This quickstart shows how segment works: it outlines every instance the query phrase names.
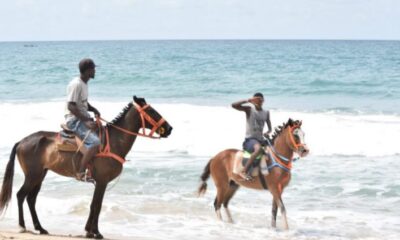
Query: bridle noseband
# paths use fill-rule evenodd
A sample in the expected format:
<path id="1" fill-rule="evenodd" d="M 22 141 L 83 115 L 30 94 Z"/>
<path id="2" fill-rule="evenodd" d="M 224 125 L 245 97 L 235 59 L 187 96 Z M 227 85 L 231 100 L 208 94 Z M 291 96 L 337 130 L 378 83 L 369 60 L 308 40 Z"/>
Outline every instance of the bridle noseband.
<path id="1" fill-rule="evenodd" d="M 160 129 L 160 135 L 164 133 L 165 129 L 159 127 L 165 122 L 165 119 L 161 117 L 161 118 L 157 123 L 145 110 L 150 107 L 150 106 L 151 105 L 147 104 L 142 107 L 138 104 L 134 102 L 133 103 L 133 104 L 138 112 L 139 112 L 141 118 L 143 135 L 146 136 L 153 137 L 154 131 L 155 133 L 157 129 L 160 128 Z M 146 126 L 145 128 L 146 120 L 151 126 L 152 124 L 152 128 L 149 134 L 147 136 L 146 133 Z"/>
<path id="2" fill-rule="evenodd" d="M 140 136 L 157 139 L 161 138 L 161 134 L 166 130 L 160 126 L 166 121 L 162 118 L 157 122 L 150 116 L 144 111 L 151 106 L 147 104 L 142 107 L 137 104 L 134 101 L 133 104 L 136 108 L 141 118 L 142 124 L 143 134 L 134 132 L 128 130 L 115 125 L 112 123 L 100 117 L 99 116 L 96 120 L 99 126 L 99 134 L 100 140 L 102 135 L 102 129 L 101 120 L 120 131 L 130 135 L 136 136 Z M 112 152 L 111 151 L 109 136 L 108 125 L 105 128 L 105 140 L 106 144 L 103 149 L 100 148 L 99 153 L 95 156 L 100 157 L 109 157 L 114 159 L 122 164 L 124 164 L 126 160 L 118 155 Z M 150 123 L 153 126 L 150 133 L 147 135 L 145 131 L 145 127 L 146 121 Z M 160 137 L 153 137 L 154 132 L 160 127 Z"/>
<path id="3" fill-rule="evenodd" d="M 142 125 L 141 127 L 143 131 L 143 133 L 135 132 L 133 132 L 115 125 L 112 123 L 102 118 L 101 117 L 97 119 L 98 124 L 101 130 L 101 125 L 100 120 L 104 121 L 106 123 L 110 126 L 119 130 L 127 134 L 135 136 L 139 136 L 151 138 L 156 139 L 160 139 L 162 134 L 166 131 L 165 130 L 161 125 L 165 122 L 166 122 L 164 118 L 161 117 L 161 118 L 157 123 L 148 113 L 144 111 L 151 106 L 148 104 L 142 107 L 138 104 L 134 102 L 132 102 L 139 114 L 141 119 Z M 145 132 L 146 126 L 146 120 L 151 126 L 152 124 L 152 128 L 149 134 L 146 134 L 146 130 Z M 159 132 L 160 136 L 159 137 L 155 137 L 153 136 L 154 132 L 156 132 L 158 128 L 160 128 Z"/>
<path id="4" fill-rule="evenodd" d="M 299 147 L 303 147 L 305 145 L 302 143 L 296 143 L 295 138 L 294 140 L 294 135 L 293 133 L 295 130 L 300 128 L 300 125 L 297 125 L 296 123 L 296 125 L 289 127 L 289 138 L 296 152 L 299 150 Z"/>

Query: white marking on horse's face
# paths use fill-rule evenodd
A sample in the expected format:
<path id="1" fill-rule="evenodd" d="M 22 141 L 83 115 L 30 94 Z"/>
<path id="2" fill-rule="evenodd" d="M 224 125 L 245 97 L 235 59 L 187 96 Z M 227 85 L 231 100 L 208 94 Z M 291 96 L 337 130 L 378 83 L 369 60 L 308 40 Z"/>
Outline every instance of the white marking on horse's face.
<path id="1" fill-rule="evenodd" d="M 295 140 L 299 140 L 298 144 L 299 143 L 300 144 L 305 144 L 305 135 L 303 131 L 299 128 L 297 128 L 293 131 L 293 135 L 298 138 Z"/>
<path id="2" fill-rule="evenodd" d="M 308 155 L 309 151 L 309 149 L 306 144 L 305 141 L 305 134 L 300 128 L 296 128 L 293 132 L 294 138 L 295 136 L 296 141 L 300 141 L 297 143 L 301 145 L 299 148 L 297 153 L 298 153 L 300 157 L 304 157 Z"/>

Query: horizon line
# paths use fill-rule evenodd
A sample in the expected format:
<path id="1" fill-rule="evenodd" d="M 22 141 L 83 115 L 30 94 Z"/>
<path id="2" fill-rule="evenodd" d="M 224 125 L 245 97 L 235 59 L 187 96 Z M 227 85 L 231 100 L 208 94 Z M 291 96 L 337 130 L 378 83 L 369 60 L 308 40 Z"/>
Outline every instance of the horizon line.
<path id="1" fill-rule="evenodd" d="M 208 39 L 204 38 L 170 38 L 172 39 L 164 38 L 144 38 L 142 39 L 68 39 L 64 40 L 60 39 L 52 40 L 0 40 L 0 43 L 36 42 L 91 42 L 126 41 L 400 41 L 400 39 L 356 39 L 358 38 L 350 39 L 339 39 L 331 38 L 333 39 L 325 38 L 319 39 L 315 38 L 311 38 L 307 39 L 307 38 L 302 39 L 302 38 L 297 39 L 281 38 L 283 39 L 275 38 L 227 38 L 228 39 L 220 38 L 212 38 Z"/>

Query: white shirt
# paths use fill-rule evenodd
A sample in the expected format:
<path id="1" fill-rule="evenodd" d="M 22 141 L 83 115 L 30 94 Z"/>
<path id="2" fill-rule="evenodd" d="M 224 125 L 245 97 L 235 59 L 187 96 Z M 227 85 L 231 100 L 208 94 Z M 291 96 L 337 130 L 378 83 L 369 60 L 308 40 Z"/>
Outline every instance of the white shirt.
<path id="1" fill-rule="evenodd" d="M 87 116 L 87 117 L 91 117 L 90 116 L 88 112 L 88 86 L 80 77 L 76 77 L 68 84 L 67 89 L 67 100 L 65 112 L 65 117 L 67 121 L 71 118 L 75 117 L 68 109 L 68 102 L 72 102 L 76 103 L 77 107 L 81 113 Z"/>

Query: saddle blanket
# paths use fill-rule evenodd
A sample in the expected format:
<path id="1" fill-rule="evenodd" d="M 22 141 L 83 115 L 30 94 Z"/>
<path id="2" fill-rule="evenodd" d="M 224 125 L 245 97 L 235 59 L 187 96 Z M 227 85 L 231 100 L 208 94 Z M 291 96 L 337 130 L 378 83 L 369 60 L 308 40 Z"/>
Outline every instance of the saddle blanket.
<path id="1" fill-rule="evenodd" d="M 79 150 L 83 150 L 78 146 L 82 146 L 83 143 L 82 142 L 77 136 L 73 135 L 66 134 L 65 132 L 60 132 L 57 137 L 56 140 L 56 147 L 58 151 L 71 152 L 76 152 Z"/>
<path id="2" fill-rule="evenodd" d="M 255 177 L 259 175 L 260 169 L 261 167 L 261 171 L 263 175 L 268 175 L 269 171 L 267 165 L 267 157 L 264 153 L 255 159 L 251 167 L 250 168 L 251 176 Z M 243 171 L 245 165 L 249 159 L 251 155 L 249 152 L 245 151 L 238 151 L 235 156 L 234 162 L 233 173 L 238 174 L 242 171 Z"/>

